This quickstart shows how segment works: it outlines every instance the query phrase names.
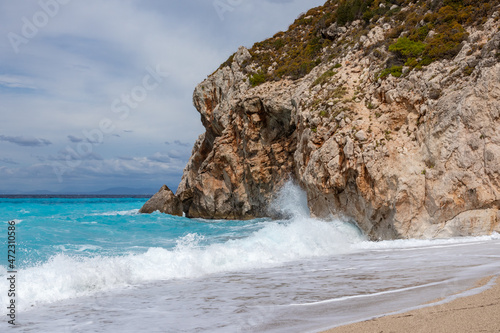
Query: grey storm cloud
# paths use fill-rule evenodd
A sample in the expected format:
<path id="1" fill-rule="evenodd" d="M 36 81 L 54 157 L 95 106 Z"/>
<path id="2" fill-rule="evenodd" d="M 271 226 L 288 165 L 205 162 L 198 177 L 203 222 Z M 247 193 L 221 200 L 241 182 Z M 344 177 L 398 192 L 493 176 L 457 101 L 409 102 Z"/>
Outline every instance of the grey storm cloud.
<path id="1" fill-rule="evenodd" d="M 70 141 L 74 143 L 78 143 L 83 141 L 83 139 L 78 137 L 76 137 L 72 135 L 69 135 L 67 136 Z"/>
<path id="2" fill-rule="evenodd" d="M 182 142 L 178 140 L 175 140 L 174 143 L 178 145 L 188 147 L 192 145 L 189 143 Z"/>
<path id="3" fill-rule="evenodd" d="M 104 160 L 102 156 L 96 153 L 89 153 L 81 155 L 69 153 L 67 152 L 59 152 L 59 154 L 55 156 L 51 155 L 50 155 L 46 157 L 41 156 L 37 159 L 41 162 L 46 161 L 63 161 L 61 162 L 70 161 L 77 161 L 79 160 L 84 161 L 93 160 L 100 161 Z"/>
<path id="4" fill-rule="evenodd" d="M 16 162 L 13 160 L 9 158 L 0 158 L 0 162 L 4 162 L 3 163 L 16 165 L 20 163 Z"/>
<path id="5" fill-rule="evenodd" d="M 71 135 L 68 135 L 67 138 L 68 138 L 70 142 L 75 143 L 87 142 L 93 144 L 99 144 L 100 142 L 100 140 L 96 139 L 93 140 L 88 138 L 83 138 Z M 111 134 L 112 136 L 117 137 L 122 137 L 118 134 Z"/>
<path id="6" fill-rule="evenodd" d="M 187 147 L 189 147 L 193 144 L 185 142 L 181 142 L 180 140 L 176 140 L 174 141 L 172 142 L 174 143 L 167 141 L 164 143 L 167 145 L 175 145 Z"/>
<path id="7" fill-rule="evenodd" d="M 118 160 L 127 161 L 134 161 L 134 158 L 133 157 L 125 156 L 118 156 L 117 158 Z"/>
<path id="8" fill-rule="evenodd" d="M 171 162 L 172 159 L 170 155 L 168 154 L 156 153 L 152 156 L 151 156 L 147 158 L 151 161 L 163 163 L 167 163 Z"/>
<path id="9" fill-rule="evenodd" d="M 55 2 L 47 0 L 1 1 L 0 20 L 4 38 L 0 38 L 0 61 L 2 68 L 0 75 L 0 113 L 2 117 L 0 129 L 0 190 L 38 190 L 59 191 L 65 188 L 84 190 L 118 186 L 155 188 L 164 183 L 171 188 L 177 187 L 195 141 L 205 130 L 192 103 L 192 90 L 242 45 L 248 47 L 287 28 L 300 13 L 327 0 L 268 0 L 246 1 L 221 0 L 163 1 L 152 0 L 134 1 L 73 1 L 66 6 L 61 5 L 57 17 L 50 17 L 50 23 L 38 29 L 38 34 L 20 43 L 6 37 L 9 31 L 23 37 L 23 17 L 31 22 L 34 15 L 42 10 L 39 3 Z M 152 81 L 150 75 L 166 71 L 170 74 L 168 79 Z M 144 81 L 152 88 L 144 96 L 136 94 L 145 90 Z M 224 3 L 223 13 L 217 10 L 216 3 Z"/>
<path id="10" fill-rule="evenodd" d="M 168 154 L 171 158 L 182 160 L 186 160 L 187 161 L 191 155 L 191 153 L 189 149 L 173 149 L 169 151 Z"/>
<path id="11" fill-rule="evenodd" d="M 167 152 L 157 152 L 149 156 L 145 157 L 141 157 L 121 156 L 117 157 L 118 160 L 123 161 L 132 161 L 136 163 L 154 162 L 157 163 L 177 163 L 181 165 L 181 169 L 185 165 L 190 155 L 189 153 L 181 152 L 176 150 L 172 150 Z"/>
<path id="12" fill-rule="evenodd" d="M 47 139 L 30 137 L 18 136 L 10 136 L 0 135 L 0 141 L 4 141 L 12 143 L 20 146 L 33 147 L 38 147 L 47 146 L 53 143 Z"/>

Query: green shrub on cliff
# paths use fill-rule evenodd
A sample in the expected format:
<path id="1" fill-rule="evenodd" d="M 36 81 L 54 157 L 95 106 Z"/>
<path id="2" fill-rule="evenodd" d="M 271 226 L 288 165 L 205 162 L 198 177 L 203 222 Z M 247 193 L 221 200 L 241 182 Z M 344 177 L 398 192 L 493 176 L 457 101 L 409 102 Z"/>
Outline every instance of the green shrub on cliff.
<path id="1" fill-rule="evenodd" d="M 325 72 L 321 75 L 313 82 L 312 87 L 316 86 L 317 85 L 321 85 L 328 81 L 330 78 L 337 74 L 337 72 L 332 69 L 336 67 L 335 66 Z"/>
<path id="2" fill-rule="evenodd" d="M 233 53 L 225 62 L 220 65 L 219 69 L 224 68 L 222 67 L 230 66 L 232 63 L 233 62 L 235 53 Z"/>
<path id="3" fill-rule="evenodd" d="M 426 44 L 422 42 L 418 41 L 413 41 L 406 37 L 401 37 L 393 44 L 389 46 L 389 51 L 394 52 L 398 54 L 402 57 L 406 59 L 411 57 L 415 58 L 420 56 L 426 48 Z"/>
<path id="4" fill-rule="evenodd" d="M 367 10 L 372 6 L 374 0 L 348 0 L 346 1 L 342 1 L 339 5 L 336 13 L 337 15 L 337 23 L 342 26 L 346 25 L 348 23 L 360 18 L 364 17 L 365 12 L 369 17 L 372 12 Z"/>
<path id="5" fill-rule="evenodd" d="M 460 50 L 463 42 L 467 37 L 466 26 L 484 23 L 486 19 L 500 4 L 500 0 L 328 0 L 324 5 L 310 10 L 296 19 L 286 32 L 279 32 L 269 39 L 254 44 L 250 51 L 251 57 L 242 67 L 252 64 L 248 73 L 252 86 L 267 81 L 288 78 L 295 80 L 306 75 L 321 62 L 333 60 L 345 52 L 346 48 L 355 46 L 361 37 L 366 35 L 369 30 L 386 22 L 391 23 L 392 29 L 385 35 L 386 39 L 376 46 L 385 47 L 397 58 L 397 62 L 390 60 L 387 65 L 386 75 L 400 75 L 398 69 L 392 67 L 404 64 L 412 69 L 425 66 L 437 60 L 453 58 Z M 338 31 L 329 32 L 328 28 L 334 23 L 352 30 L 350 34 L 341 38 Z M 349 23 L 359 20 L 354 27 Z M 367 53 L 376 51 L 368 48 Z"/>
<path id="6" fill-rule="evenodd" d="M 253 87 L 257 86 L 265 82 L 266 82 L 266 75 L 264 72 L 260 71 L 260 72 L 250 75 L 249 80 L 250 85 Z"/>
<path id="7" fill-rule="evenodd" d="M 490 14 L 493 7 L 491 2 L 499 3 L 500 1 L 488 1 L 484 0 L 472 3 L 472 0 L 445 0 L 443 1 L 430 1 L 421 6 L 420 11 L 415 11 L 411 13 L 402 14 L 400 18 L 403 24 L 392 32 L 396 37 L 404 31 L 408 32 L 406 37 L 399 37 L 388 49 L 396 55 L 407 66 L 411 68 L 419 68 L 428 65 L 434 61 L 444 59 L 453 59 L 461 50 L 463 41 L 467 39 L 468 35 L 463 24 L 470 25 L 484 23 L 484 19 Z M 386 75 L 392 71 L 389 67 L 382 73 Z M 431 11 L 424 12 L 430 7 Z"/>
<path id="8" fill-rule="evenodd" d="M 462 45 L 461 43 L 466 39 L 468 35 L 462 25 L 456 21 L 451 21 L 436 27 L 436 34 L 429 40 L 424 54 L 433 60 L 444 59 L 450 59 L 457 55 L 461 49 Z"/>
<path id="9" fill-rule="evenodd" d="M 380 73 L 378 77 L 380 78 L 384 78 L 388 76 L 389 74 L 395 77 L 400 77 L 402 74 L 402 66 L 398 66 L 396 65 L 389 68 L 385 69 Z"/>

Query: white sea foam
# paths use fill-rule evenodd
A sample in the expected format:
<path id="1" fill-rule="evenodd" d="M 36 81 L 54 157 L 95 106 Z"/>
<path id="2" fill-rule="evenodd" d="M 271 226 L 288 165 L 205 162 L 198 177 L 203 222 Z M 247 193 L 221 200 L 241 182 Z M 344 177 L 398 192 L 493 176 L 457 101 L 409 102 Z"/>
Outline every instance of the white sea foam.
<path id="1" fill-rule="evenodd" d="M 98 260 L 78 260 L 60 255 L 47 267 L 52 273 L 51 277 L 46 271 L 46 284 L 39 288 L 40 297 L 47 299 L 55 290 L 57 298 L 64 298 L 87 295 L 113 288 L 138 284 L 136 288 L 129 288 L 38 307 L 26 314 L 22 313 L 18 318 L 29 318 L 29 322 L 20 327 L 21 332 L 113 331 L 130 332 L 140 331 L 146 321 L 151 331 L 162 331 L 167 326 L 171 332 L 190 332 L 198 330 L 213 332 L 236 332 L 241 331 L 264 332 L 319 331 L 322 326 L 338 324 L 364 319 L 426 303 L 438 297 L 449 300 L 449 296 L 474 286 L 474 280 L 481 276 L 498 275 L 500 267 L 495 257 L 500 242 L 481 237 L 481 241 L 464 243 L 464 247 L 454 246 L 439 248 L 415 247 L 413 241 L 396 242 L 399 249 L 411 249 L 411 251 L 395 251 L 390 255 L 378 250 L 357 251 L 339 256 L 318 257 L 291 262 L 255 270 L 216 274 L 201 278 L 149 283 L 146 275 L 152 272 L 161 276 L 161 270 L 171 271 L 182 266 L 182 259 L 187 259 L 184 266 L 191 266 L 194 261 L 200 270 L 203 260 L 197 260 L 198 251 L 203 252 L 210 265 L 219 267 L 219 272 L 224 272 L 224 262 L 213 262 L 216 258 L 214 246 L 201 247 L 202 236 L 192 233 L 178 240 L 176 250 L 151 249 L 143 255 L 114 258 L 93 258 Z M 251 246 L 249 239 L 263 234 L 257 232 L 250 237 L 232 242 Z M 293 235 L 292 229 L 301 230 L 293 222 L 288 225 L 277 224 L 290 229 L 283 236 Z M 176 268 L 165 265 L 168 255 L 175 259 Z M 229 242 L 220 246 L 230 249 Z M 361 243 L 352 243 L 352 248 Z M 21 282 L 29 283 L 27 278 Z"/>
<path id="2" fill-rule="evenodd" d="M 93 244 L 74 245 L 70 244 L 66 244 L 64 245 L 60 245 L 54 246 L 54 248 L 62 252 L 68 252 L 72 251 L 79 252 L 84 252 L 89 250 L 94 251 L 101 250 L 102 248 L 101 246 L 91 245 Z"/>
<path id="3" fill-rule="evenodd" d="M 275 266 L 300 259 L 327 256 L 363 250 L 400 249 L 437 245 L 473 243 L 500 238 L 498 234 L 482 237 L 430 241 L 418 240 L 367 242 L 357 228 L 347 223 L 339 222 L 326 222 L 305 218 L 298 218 L 288 222 L 267 222 L 265 227 L 246 238 L 230 240 L 224 243 L 200 246 L 203 236 L 193 233 L 178 239 L 175 249 L 150 248 L 143 254 L 112 257 L 101 257 L 81 258 L 58 254 L 42 265 L 22 270 L 18 273 L 21 309 L 25 309 L 33 305 L 53 302 L 64 299 L 88 295 L 98 292 L 134 285 L 156 280 L 195 278 L 215 273 L 245 270 Z M 6 275 L 5 267 L 1 268 L 0 275 Z"/>
<path id="4" fill-rule="evenodd" d="M 324 300 L 315 302 L 298 304 L 290 304 L 290 306 L 307 306 L 323 304 L 331 303 L 336 302 L 341 302 L 346 300 L 359 299 L 379 296 L 384 295 L 400 293 L 406 291 L 414 290 L 443 284 L 448 283 L 448 281 L 441 281 L 419 285 L 404 288 L 394 289 L 368 294 L 345 296 L 337 298 Z"/>
<path id="5" fill-rule="evenodd" d="M 92 214 L 92 216 L 122 216 L 135 215 L 139 214 L 139 209 L 134 209 L 130 210 L 116 211 L 111 211 L 102 213 Z"/>
<path id="6" fill-rule="evenodd" d="M 361 242 L 352 247 L 362 250 L 392 251 L 393 249 L 409 250 L 416 248 L 424 247 L 428 249 L 455 246 L 462 246 L 465 244 L 472 244 L 494 240 L 500 240 L 500 234 L 495 232 L 491 234 L 493 235 L 469 237 L 463 237 L 440 239 L 419 239 L 397 240 L 372 242 L 368 241 Z"/>
<path id="7" fill-rule="evenodd" d="M 112 257 L 100 257 L 82 258 L 58 254 L 42 265 L 21 270 L 18 275 L 20 292 L 20 303 L 24 309 L 36 304 L 53 302 L 64 299 L 88 295 L 101 291 L 138 284 L 148 281 L 198 277 L 219 272 L 235 271 L 274 266 L 287 262 L 304 258 L 332 255 L 350 251 L 351 245 L 364 240 L 358 229 L 346 223 L 340 222 L 325 222 L 309 219 L 300 218 L 289 222 L 268 222 L 265 227 L 246 238 L 230 240 L 221 244 L 213 244 L 203 247 L 199 245 L 204 236 L 196 234 L 189 234 L 179 239 L 175 248 L 171 250 L 160 248 L 150 248 L 143 254 Z"/>
<path id="8" fill-rule="evenodd" d="M 14 220 L 16 224 L 19 224 L 24 221 L 21 219 L 14 219 L 13 222 Z M 9 224 L 10 221 L 13 221 L 11 220 L 4 220 L 4 221 L 5 224 Z"/>
<path id="9" fill-rule="evenodd" d="M 468 243 L 472 244 L 500 239 L 498 234 L 482 237 L 439 240 L 411 240 L 368 242 L 356 226 L 340 221 L 325 222 L 310 218 L 304 194 L 295 186 L 287 184 L 275 203 L 276 207 L 293 218 L 286 221 L 259 221 L 260 229 L 243 238 L 239 235 L 222 243 L 214 243 L 207 245 L 203 235 L 191 233 L 177 239 L 174 249 L 152 248 L 141 254 L 132 254 L 112 257 L 108 256 L 81 257 L 62 254 L 55 255 L 46 262 L 37 266 L 19 270 L 17 277 L 19 311 L 23 311 L 39 304 L 53 303 L 61 300 L 91 295 L 115 289 L 141 285 L 145 283 L 159 280 L 190 279 L 226 272 L 238 272 L 271 267 L 279 267 L 284 264 L 310 258 L 329 258 L 334 255 L 357 252 L 391 251 L 395 249 L 434 248 L 451 246 Z M 0 290 L 7 290 L 6 270 L 5 266 L 0 266 Z M 107 212 L 100 215 L 137 215 L 138 209 Z M 359 269 L 356 265 L 347 262 L 344 266 L 339 266 L 339 270 Z M 0 295 L 0 300 L 4 305 L 8 301 L 6 293 Z M 371 265 L 385 264 L 383 252 L 379 260 Z M 84 250 L 86 245 L 76 250 Z"/>

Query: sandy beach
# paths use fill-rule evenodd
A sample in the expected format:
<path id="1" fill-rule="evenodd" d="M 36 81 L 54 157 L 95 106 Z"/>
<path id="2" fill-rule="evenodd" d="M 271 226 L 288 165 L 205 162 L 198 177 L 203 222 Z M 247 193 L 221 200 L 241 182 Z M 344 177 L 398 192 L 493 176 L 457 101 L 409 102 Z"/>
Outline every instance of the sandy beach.
<path id="1" fill-rule="evenodd" d="M 500 332 L 500 278 L 497 276 L 483 279 L 479 283 L 480 285 L 493 284 L 493 286 L 478 294 L 459 298 L 447 303 L 441 304 L 440 300 L 435 300 L 436 305 L 423 308 L 399 314 L 389 315 L 339 327 L 328 330 L 322 333 L 342 333 L 365 332 L 390 333 L 401 332 L 426 332 L 441 333 L 452 332 L 457 333 L 464 332 Z"/>

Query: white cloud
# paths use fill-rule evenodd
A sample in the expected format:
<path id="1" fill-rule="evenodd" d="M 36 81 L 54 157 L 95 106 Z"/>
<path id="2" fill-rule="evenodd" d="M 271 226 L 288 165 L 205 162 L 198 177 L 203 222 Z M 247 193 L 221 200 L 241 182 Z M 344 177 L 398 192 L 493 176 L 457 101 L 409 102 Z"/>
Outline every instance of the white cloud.
<path id="1" fill-rule="evenodd" d="M 72 1 L 59 8 L 57 13 L 26 43 L 20 44 L 17 54 L 8 39 L 9 32 L 22 35 L 24 16 L 29 20 L 41 9 L 38 0 L 0 1 L 0 35 L 6 37 L 0 39 L 0 102 L 2 154 L 12 159 L 3 161 L 5 167 L 0 165 L 0 190 L 20 188 L 39 190 L 59 190 L 64 189 L 55 176 L 50 162 L 63 161 L 66 157 L 61 152 L 81 149 L 83 144 L 91 144 L 91 153 L 81 155 L 82 163 L 65 174 L 64 186 L 99 188 L 144 183 L 160 185 L 167 182 L 170 187 L 176 187 L 195 140 L 204 130 L 198 114 L 192 105 L 192 92 L 196 84 L 200 82 L 241 45 L 249 46 L 258 41 L 286 28 L 300 12 L 324 2 L 316 0 L 266 0 L 244 1 L 225 14 L 225 19 L 221 21 L 211 1 L 100 0 Z M 159 66 L 169 72 L 168 76 L 124 117 L 112 110 L 113 101 L 141 86 L 149 68 Z M 93 140 L 87 138 L 85 133 L 100 130 L 100 123 L 107 118 L 114 128 Z M 128 161 L 117 156 L 132 156 Z"/>
<path id="2" fill-rule="evenodd" d="M 31 79 L 25 77 L 13 75 L 0 75 L 0 85 L 5 87 L 12 88 L 34 89 L 36 89 L 36 87 L 33 83 Z"/>
<path id="3" fill-rule="evenodd" d="M 30 147 L 39 147 L 46 146 L 52 144 L 49 140 L 41 138 L 37 138 L 24 136 L 10 136 L 0 135 L 0 141 L 8 142 L 19 146 Z"/>

